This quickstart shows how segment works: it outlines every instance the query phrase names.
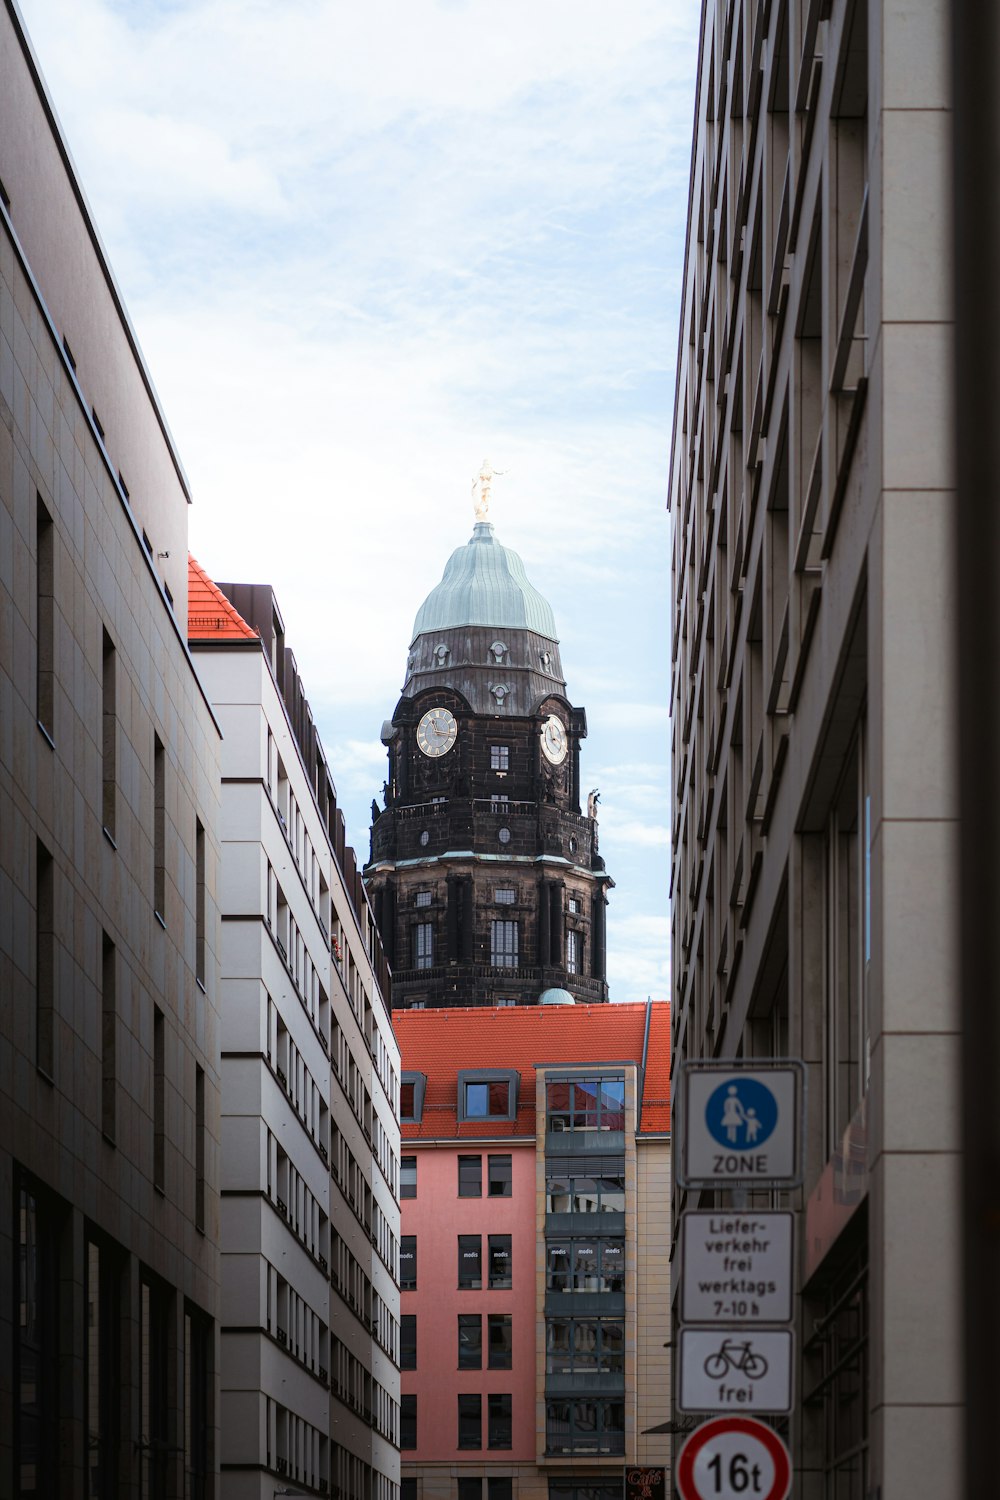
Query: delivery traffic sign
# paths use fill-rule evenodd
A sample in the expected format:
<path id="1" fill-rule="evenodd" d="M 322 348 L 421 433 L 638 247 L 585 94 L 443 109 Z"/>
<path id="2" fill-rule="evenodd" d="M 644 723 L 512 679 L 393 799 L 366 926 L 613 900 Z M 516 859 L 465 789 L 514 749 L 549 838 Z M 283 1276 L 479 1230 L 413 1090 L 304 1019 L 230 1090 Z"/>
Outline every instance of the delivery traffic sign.
<path id="1" fill-rule="evenodd" d="M 774 1430 L 753 1418 L 725 1416 L 703 1423 L 687 1438 L 678 1455 L 675 1477 L 682 1500 L 786 1500 L 791 1482 L 791 1463 L 788 1449 Z"/>
<path id="2" fill-rule="evenodd" d="M 792 1319 L 794 1216 L 790 1211 L 723 1210 L 691 1210 L 681 1217 L 681 1320 L 686 1323 L 716 1324 L 785 1323 Z"/>
<path id="3" fill-rule="evenodd" d="M 729 1187 L 791 1187 L 802 1181 L 801 1153 L 805 1071 L 801 1061 L 731 1061 L 683 1062 L 680 1066 L 680 1144 L 679 1185 L 686 1189 Z"/>

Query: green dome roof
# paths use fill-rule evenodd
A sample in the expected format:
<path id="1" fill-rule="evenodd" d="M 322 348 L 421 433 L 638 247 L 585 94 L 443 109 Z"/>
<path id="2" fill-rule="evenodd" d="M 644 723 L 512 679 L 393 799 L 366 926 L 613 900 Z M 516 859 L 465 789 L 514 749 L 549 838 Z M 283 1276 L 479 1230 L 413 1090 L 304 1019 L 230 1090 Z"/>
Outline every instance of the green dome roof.
<path id="1" fill-rule="evenodd" d="M 558 640 L 552 608 L 528 581 L 520 556 L 496 541 L 492 524 L 481 521 L 476 523 L 471 540 L 453 553 L 445 568 L 442 580 L 432 591 L 418 611 L 414 625 L 413 638 L 429 633 L 471 625 L 526 629 L 553 641 Z"/>

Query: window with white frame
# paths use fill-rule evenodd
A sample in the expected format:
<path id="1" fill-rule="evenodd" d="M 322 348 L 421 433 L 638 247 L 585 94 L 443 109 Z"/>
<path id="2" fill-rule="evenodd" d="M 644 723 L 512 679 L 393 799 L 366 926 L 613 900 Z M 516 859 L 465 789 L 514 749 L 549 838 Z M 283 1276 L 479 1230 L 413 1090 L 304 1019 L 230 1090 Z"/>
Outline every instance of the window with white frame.
<path id="1" fill-rule="evenodd" d="M 490 768 L 495 771 L 509 771 L 509 745 L 490 745 Z"/>
<path id="2" fill-rule="evenodd" d="M 580 959 L 581 941 L 579 932 L 571 930 L 566 933 L 566 963 L 567 973 L 576 974 L 580 971 Z"/>
<path id="3" fill-rule="evenodd" d="M 418 969 L 426 969 L 431 967 L 433 962 L 433 925 L 429 923 L 418 923 L 414 929 L 414 967 Z"/>
<path id="4" fill-rule="evenodd" d="M 517 967 L 519 960 L 519 924 L 515 921 L 495 919 L 491 924 L 491 965 L 499 967 Z"/>
<path id="5" fill-rule="evenodd" d="M 516 892 L 514 888 L 496 888 L 494 891 L 494 904 L 513 905 L 516 899 Z"/>

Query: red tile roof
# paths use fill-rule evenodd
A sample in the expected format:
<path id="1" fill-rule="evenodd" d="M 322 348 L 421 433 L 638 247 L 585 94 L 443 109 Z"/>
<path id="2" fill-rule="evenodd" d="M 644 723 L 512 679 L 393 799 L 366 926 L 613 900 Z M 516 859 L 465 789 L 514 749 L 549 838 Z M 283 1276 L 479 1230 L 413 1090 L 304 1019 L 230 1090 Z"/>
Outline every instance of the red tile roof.
<path id="1" fill-rule="evenodd" d="M 188 640 L 219 640 L 258 639 L 257 632 L 253 630 L 195 559 L 189 555 Z"/>
<path id="2" fill-rule="evenodd" d="M 621 1062 L 642 1063 L 647 1011 L 646 1003 L 593 1005 L 407 1010 L 393 1012 L 393 1026 L 401 1049 L 402 1071 L 426 1074 L 427 1081 L 421 1123 L 402 1123 L 403 1140 L 513 1136 L 535 1136 L 535 1065 Z M 520 1075 L 517 1120 L 457 1121 L 457 1076 L 460 1071 L 494 1066 L 499 1070 L 517 1070 Z M 650 1023 L 639 1134 L 669 1132 L 670 1006 L 664 1001 L 649 1005 Z"/>

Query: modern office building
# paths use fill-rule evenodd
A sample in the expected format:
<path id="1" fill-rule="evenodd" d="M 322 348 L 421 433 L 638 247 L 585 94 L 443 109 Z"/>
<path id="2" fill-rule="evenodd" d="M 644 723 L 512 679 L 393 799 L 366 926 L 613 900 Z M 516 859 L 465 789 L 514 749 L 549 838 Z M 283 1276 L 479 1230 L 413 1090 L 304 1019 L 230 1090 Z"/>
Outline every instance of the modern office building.
<path id="1" fill-rule="evenodd" d="M 393 1019 L 402 1054 L 402 1500 L 622 1500 L 624 1465 L 667 1467 L 669 1459 L 669 1218 L 669 1008 L 666 1004 L 574 1005 L 567 995 L 560 1005 L 398 1011 Z"/>
<path id="2" fill-rule="evenodd" d="M 267 1500 L 281 1492 L 396 1500 L 399 1482 L 398 1419 L 399 1055 L 386 1004 L 388 973 L 325 757 L 271 588 L 214 583 L 192 558 L 188 599 L 190 647 L 222 728 L 221 882 L 222 1257 L 221 1460 L 223 1500 Z"/>
<path id="3" fill-rule="evenodd" d="M 220 734 L 186 647 L 188 494 L 184 474 L 17 11 L 0 4 L 0 1496 L 75 1500 L 214 1496 L 217 1461 L 219 1111 L 216 888 Z"/>
<path id="4" fill-rule="evenodd" d="M 817 0 L 704 4 L 669 491 L 673 518 L 673 1059 L 802 1057 L 808 1070 L 804 1189 L 787 1196 L 798 1224 L 796 1406 L 788 1427 L 798 1496 L 862 1500 L 960 1494 L 956 952 L 956 794 L 952 649 L 951 311 L 948 250 L 950 130 L 946 8 L 939 0 Z"/>
<path id="5" fill-rule="evenodd" d="M 483 470 L 476 524 L 470 541 L 451 555 L 442 578 L 417 611 L 402 695 L 382 731 L 390 763 L 382 810 L 374 804 L 370 859 L 364 874 L 393 973 L 392 1008 L 536 1003 L 547 988 L 563 988 L 579 1001 L 606 1001 L 606 904 L 611 882 L 598 849 L 597 792 L 581 796 L 581 747 L 587 732 L 586 713 L 567 698 L 552 607 L 529 582 L 519 555 L 500 544 L 487 518 L 489 470 Z"/>

